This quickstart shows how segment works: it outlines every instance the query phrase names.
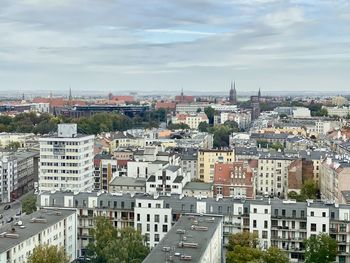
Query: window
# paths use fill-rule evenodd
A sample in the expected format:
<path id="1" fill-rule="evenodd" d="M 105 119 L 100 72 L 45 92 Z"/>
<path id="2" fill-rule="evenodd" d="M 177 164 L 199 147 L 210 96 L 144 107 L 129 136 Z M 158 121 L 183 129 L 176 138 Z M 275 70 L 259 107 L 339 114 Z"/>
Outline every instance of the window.
<path id="1" fill-rule="evenodd" d="M 300 212 L 301 218 L 303 218 L 305 217 L 305 212 L 303 210 Z"/>
<path id="2" fill-rule="evenodd" d="M 314 232 L 316 231 L 316 224 L 312 223 L 310 227 L 311 227 L 310 230 Z"/>
<path id="3" fill-rule="evenodd" d="M 154 236 L 154 240 L 155 242 L 159 242 L 159 234 L 155 234 Z"/>
<path id="4" fill-rule="evenodd" d="M 312 212 L 310 213 L 313 218 L 314 215 L 314 211 L 310 211 Z"/>
<path id="5" fill-rule="evenodd" d="M 296 216 L 296 210 L 292 210 L 292 217 L 295 218 Z"/>
<path id="6" fill-rule="evenodd" d="M 322 212 L 322 217 L 326 217 L 326 212 Z"/>
<path id="7" fill-rule="evenodd" d="M 147 222 L 150 222 L 150 214 L 147 214 Z"/>
<path id="8" fill-rule="evenodd" d="M 285 209 L 282 209 L 282 216 L 285 217 L 286 213 Z"/>
<path id="9" fill-rule="evenodd" d="M 164 233 L 168 232 L 168 226 L 167 225 L 163 225 L 162 228 L 162 230 Z"/>
<path id="10" fill-rule="evenodd" d="M 253 212 L 256 213 L 257 213 L 257 208 L 254 208 Z"/>
<path id="11" fill-rule="evenodd" d="M 148 208 L 151 208 L 151 203 L 148 203 Z"/>
<path id="12" fill-rule="evenodd" d="M 253 227 L 256 228 L 257 227 L 257 223 L 256 220 L 253 220 Z"/>
<path id="13" fill-rule="evenodd" d="M 268 231 L 262 231 L 262 238 L 267 239 L 268 237 Z"/>
<path id="14" fill-rule="evenodd" d="M 335 217 L 335 213 L 333 212 L 331 212 L 331 219 L 334 219 Z"/>
<path id="15" fill-rule="evenodd" d="M 268 227 L 268 221 L 266 219 L 264 222 L 264 228 L 267 229 Z"/>
<path id="16" fill-rule="evenodd" d="M 154 232 L 158 232 L 158 224 L 155 224 L 154 227 Z"/>
<path id="17" fill-rule="evenodd" d="M 264 212 L 266 214 L 268 214 L 268 209 L 265 209 Z"/>
<path id="18" fill-rule="evenodd" d="M 147 224 L 146 227 L 146 231 L 149 232 L 150 230 L 150 224 Z"/>
<path id="19" fill-rule="evenodd" d="M 326 224 L 323 224 L 322 227 L 322 231 L 325 232 L 326 232 Z"/>
<path id="20" fill-rule="evenodd" d="M 137 214 L 137 221 L 140 221 L 140 214 Z"/>
<path id="21" fill-rule="evenodd" d="M 164 222 L 167 223 L 168 221 L 168 216 L 166 215 L 164 215 Z"/>
<path id="22" fill-rule="evenodd" d="M 278 216 L 278 209 L 275 209 L 274 212 L 275 216 Z"/>
<path id="23" fill-rule="evenodd" d="M 155 222 L 159 222 L 159 215 L 155 215 L 154 218 Z"/>

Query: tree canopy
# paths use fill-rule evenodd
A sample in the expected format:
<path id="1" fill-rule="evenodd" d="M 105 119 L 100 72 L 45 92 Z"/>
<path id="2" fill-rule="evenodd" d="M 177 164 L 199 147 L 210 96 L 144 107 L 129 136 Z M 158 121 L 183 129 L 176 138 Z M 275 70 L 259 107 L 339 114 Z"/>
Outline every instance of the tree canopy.
<path id="1" fill-rule="evenodd" d="M 338 244 L 337 246 L 337 241 L 329 236 L 329 235 L 325 233 L 321 233 L 318 235 L 312 235 L 309 239 L 305 240 L 305 263 L 315 263 L 313 262 L 322 263 L 327 263 L 334 262 L 336 259 Z"/>
<path id="2" fill-rule="evenodd" d="M 265 251 L 260 248 L 259 243 L 258 237 L 256 234 L 249 232 L 241 232 L 243 233 L 231 234 L 229 238 L 229 242 L 227 246 L 226 261 L 228 263 L 244 263 L 248 262 L 253 263 L 288 263 L 289 260 L 286 254 L 281 250 L 275 247 L 271 247 Z"/>
<path id="3" fill-rule="evenodd" d="M 36 247 L 35 247 L 33 252 L 29 257 L 27 261 L 29 263 L 70 263 L 71 261 L 67 255 L 65 253 L 64 249 L 61 247 L 44 245 L 40 245 Z"/>
<path id="4" fill-rule="evenodd" d="M 87 253 L 92 263 L 141 263 L 149 252 L 148 247 L 144 245 L 144 240 L 139 231 L 132 228 L 117 229 L 113 227 L 107 218 L 100 217 L 96 219 L 96 227 L 91 231 L 92 239 L 87 247 Z"/>
<path id="5" fill-rule="evenodd" d="M 300 194 L 299 194 L 294 191 L 292 191 L 288 193 L 288 197 L 291 199 L 294 199 L 300 202 L 303 202 L 307 200 L 305 199 L 317 199 L 318 189 L 317 185 L 316 184 L 313 180 L 309 179 L 304 182 L 301 188 Z"/>
<path id="6" fill-rule="evenodd" d="M 22 202 L 22 212 L 27 213 L 25 214 L 30 214 L 37 210 L 36 203 L 36 197 L 34 196 L 28 196 L 30 197 L 26 197 Z"/>
<path id="7" fill-rule="evenodd" d="M 24 133 L 47 134 L 56 131 L 58 123 L 77 123 L 80 132 L 88 134 L 97 134 L 102 132 L 119 131 L 123 131 L 132 128 L 147 128 L 158 127 L 161 122 L 166 122 L 167 112 L 165 109 L 154 109 L 132 117 L 127 116 L 117 112 L 100 112 L 87 117 L 73 118 L 69 118 L 62 116 L 56 117 L 47 113 L 38 114 L 33 112 L 27 113 L 22 113 L 18 114 L 14 117 L 4 116 L 0 116 L 0 132 L 19 132 Z"/>

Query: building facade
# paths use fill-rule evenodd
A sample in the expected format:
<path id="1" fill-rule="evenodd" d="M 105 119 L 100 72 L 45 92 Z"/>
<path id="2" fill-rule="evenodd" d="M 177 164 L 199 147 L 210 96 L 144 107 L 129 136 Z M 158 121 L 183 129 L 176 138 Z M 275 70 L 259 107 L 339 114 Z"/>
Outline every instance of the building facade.
<path id="1" fill-rule="evenodd" d="M 77 124 L 58 124 L 58 135 L 43 137 L 39 139 L 40 145 L 40 157 L 39 180 L 39 190 L 42 191 L 65 189 L 76 191 L 87 191 L 93 189 L 94 181 L 93 149 L 94 141 L 94 136 L 77 134 Z"/>

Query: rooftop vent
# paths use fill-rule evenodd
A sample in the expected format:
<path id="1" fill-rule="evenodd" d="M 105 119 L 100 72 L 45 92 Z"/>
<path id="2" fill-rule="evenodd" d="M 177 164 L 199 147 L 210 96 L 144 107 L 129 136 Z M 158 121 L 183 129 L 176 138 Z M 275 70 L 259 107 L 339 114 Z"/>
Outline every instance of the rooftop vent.
<path id="1" fill-rule="evenodd" d="M 29 221 L 32 223 L 47 223 L 47 219 L 45 218 L 33 218 Z"/>
<path id="2" fill-rule="evenodd" d="M 192 260 L 192 256 L 188 255 L 181 254 L 183 255 L 180 256 L 180 260 L 185 261 L 191 261 Z"/>
<path id="3" fill-rule="evenodd" d="M 183 248 L 196 248 L 198 247 L 198 243 L 184 242 L 180 242 L 179 244 L 178 242 L 178 247 Z"/>
<path id="4" fill-rule="evenodd" d="M 177 229 L 176 233 L 179 234 L 185 234 L 186 231 L 182 229 Z"/>
<path id="5" fill-rule="evenodd" d="M 208 227 L 204 226 L 200 226 L 192 225 L 191 228 L 192 230 L 199 231 L 208 231 Z"/>

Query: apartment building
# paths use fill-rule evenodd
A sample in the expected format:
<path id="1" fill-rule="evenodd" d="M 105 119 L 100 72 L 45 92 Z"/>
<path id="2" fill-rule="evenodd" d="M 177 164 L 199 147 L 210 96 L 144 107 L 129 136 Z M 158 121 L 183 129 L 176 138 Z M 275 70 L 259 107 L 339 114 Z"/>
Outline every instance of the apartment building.
<path id="1" fill-rule="evenodd" d="M 178 114 L 174 116 L 173 116 L 171 120 L 173 124 L 185 124 L 189 126 L 191 130 L 192 129 L 198 129 L 199 124 L 202 122 L 210 123 L 209 122 L 209 120 L 206 114 L 204 113 L 195 113 L 191 114 Z"/>
<path id="2" fill-rule="evenodd" d="M 38 153 L 30 151 L 19 151 L 15 152 L 0 152 L 0 202 L 9 202 L 13 199 L 15 199 L 26 193 L 30 190 L 34 188 L 34 180 L 37 180 L 37 159 Z"/>
<path id="3" fill-rule="evenodd" d="M 151 248 L 155 247 L 163 238 L 166 234 L 171 229 L 172 223 L 172 208 L 165 208 L 164 200 L 158 200 L 155 195 L 155 198 L 145 199 L 135 199 L 136 206 L 134 210 L 136 218 L 135 219 L 135 229 L 140 231 L 145 238 L 147 245 Z"/>
<path id="4" fill-rule="evenodd" d="M 38 206 L 49 208 L 66 208 L 76 209 L 78 214 L 77 233 L 78 237 L 77 248 L 79 255 L 83 255 L 90 236 L 88 231 L 93 227 L 94 217 L 99 216 L 108 217 L 114 226 L 120 228 L 129 226 L 138 228 L 136 222 L 140 223 L 143 231 L 145 227 L 144 233 L 149 233 L 149 244 L 158 242 L 152 225 L 156 215 L 160 214 L 159 224 L 165 223 L 165 213 L 173 226 L 183 214 L 194 213 L 223 216 L 222 232 L 223 236 L 223 244 L 227 244 L 229 234 L 244 231 L 257 232 L 262 248 L 277 246 L 288 254 L 291 262 L 303 262 L 305 250 L 303 240 L 311 235 L 323 232 L 328 233 L 338 241 L 338 254 L 336 262 L 350 263 L 350 205 L 340 205 L 329 202 L 296 202 L 292 200 L 267 199 L 251 200 L 246 199 L 190 197 L 179 195 L 162 195 L 151 196 L 143 194 L 112 194 L 92 192 L 88 193 L 57 192 L 53 193 L 45 192 L 38 196 Z M 147 214 L 149 214 L 150 231 L 147 231 Z M 136 214 L 140 214 L 140 219 L 135 222 Z M 139 208 L 139 200 L 143 200 Z M 166 234 L 163 232 L 158 235 Z"/>
<path id="5" fill-rule="evenodd" d="M 28 257 L 32 254 L 35 247 L 41 244 L 52 245 L 63 247 L 67 255 L 70 259 L 72 261 L 77 258 L 76 252 L 77 226 L 76 222 L 77 218 L 76 211 L 64 209 L 60 210 L 40 210 L 35 212 L 29 216 L 22 216 L 20 221 L 15 222 L 11 227 L 11 228 L 7 225 L 0 228 L 0 262 L 9 263 L 27 262 Z"/>
<path id="6" fill-rule="evenodd" d="M 14 198 L 13 193 L 17 190 L 18 186 L 18 178 L 17 163 L 17 159 L 12 155 L 8 153 L 2 153 L 0 157 L 0 183 L 1 181 L 0 190 L 0 202 L 5 203 L 10 202 Z"/>
<path id="7" fill-rule="evenodd" d="M 59 124 L 57 134 L 43 137 L 39 139 L 40 147 L 39 189 L 40 191 L 67 189 L 75 191 L 83 191 L 92 190 L 94 185 L 94 171 L 93 156 L 94 135 L 85 135 L 77 133 L 77 124 Z"/>
<path id="8" fill-rule="evenodd" d="M 320 184 L 319 182 L 321 197 L 325 199 L 333 200 L 337 203 L 343 203 L 343 204 L 347 203 L 346 196 L 343 195 L 343 192 L 346 192 L 350 190 L 350 164 L 349 160 L 345 159 L 337 159 L 328 157 L 321 163 L 320 170 Z"/>
<path id="9" fill-rule="evenodd" d="M 196 150 L 194 151 L 185 149 L 187 151 L 180 153 L 180 160 L 181 158 L 180 165 L 181 167 L 183 172 L 187 173 L 187 171 L 190 175 L 191 180 L 197 178 L 197 159 L 198 151 Z"/>
<path id="10" fill-rule="evenodd" d="M 198 215 L 195 214 L 191 215 L 185 215 L 181 217 L 171 230 L 167 233 L 165 237 L 150 253 L 142 263 L 155 263 L 174 262 L 178 257 L 180 261 L 189 261 L 205 263 L 221 263 L 222 253 L 222 219 L 220 216 Z"/>
<path id="11" fill-rule="evenodd" d="M 274 196 L 283 197 L 287 195 L 288 187 L 288 172 L 289 166 L 295 158 L 287 157 L 280 153 L 273 154 L 269 153 L 261 153 L 258 162 L 258 175 L 256 179 L 257 194 L 269 195 Z"/>
<path id="12" fill-rule="evenodd" d="M 214 173 L 215 163 L 219 162 L 222 163 L 227 163 L 235 161 L 235 157 L 234 150 L 230 150 L 210 149 L 212 150 L 206 149 L 201 149 L 198 151 L 197 162 L 198 167 L 197 170 L 197 178 L 207 183 L 210 183 L 214 181 Z"/>
<path id="13" fill-rule="evenodd" d="M 255 196 L 254 181 L 254 175 L 253 171 L 249 166 L 247 161 L 238 161 L 230 163 L 216 163 L 214 171 L 214 195 L 221 195 L 225 197 L 248 198 L 252 198 Z"/>
<path id="14" fill-rule="evenodd" d="M 184 173 L 180 166 L 175 166 L 169 165 L 162 169 L 157 171 L 153 174 L 149 176 L 146 182 L 146 193 L 151 194 L 157 193 L 161 193 L 166 194 L 164 193 L 182 194 L 183 188 L 186 183 L 190 181 L 190 177 L 189 173 Z"/>
<path id="15" fill-rule="evenodd" d="M 102 190 L 109 191 L 109 183 L 113 177 L 113 173 L 115 173 L 118 169 L 118 164 L 117 160 L 114 159 L 112 155 L 108 154 L 97 154 L 94 158 L 94 189 L 97 190 Z"/>

